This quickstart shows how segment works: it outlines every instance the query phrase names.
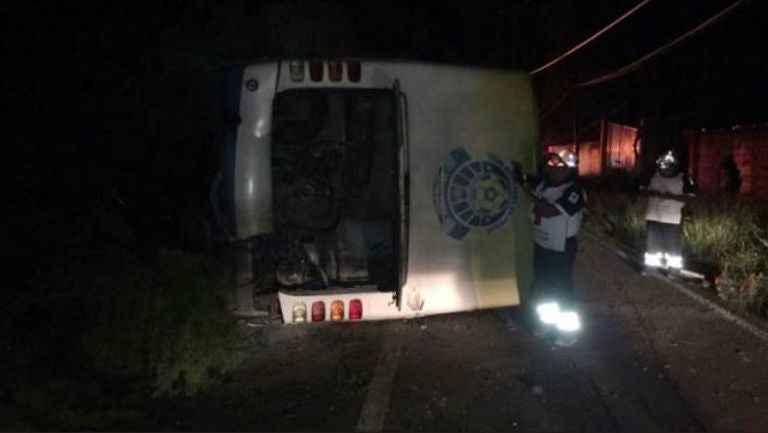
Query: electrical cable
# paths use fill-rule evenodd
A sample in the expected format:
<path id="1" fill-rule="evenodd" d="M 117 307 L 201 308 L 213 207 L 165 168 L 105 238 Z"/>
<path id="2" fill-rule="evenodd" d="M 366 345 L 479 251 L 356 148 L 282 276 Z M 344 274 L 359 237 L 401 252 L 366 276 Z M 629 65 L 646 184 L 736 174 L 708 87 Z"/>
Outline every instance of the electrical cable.
<path id="1" fill-rule="evenodd" d="M 660 54 L 693 35 L 716 23 L 723 18 L 734 9 L 750 0 L 738 0 L 692 29 L 666 44 L 656 49 L 636 60 L 620 68 L 602 76 L 576 84 L 577 87 L 585 87 L 606 82 L 620 77 L 635 70 L 648 60 Z"/>
<path id="2" fill-rule="evenodd" d="M 619 69 L 613 71 L 600 77 L 576 84 L 574 88 L 568 90 L 542 113 L 539 117 L 540 121 L 548 116 L 578 88 L 582 88 L 597 84 L 603 83 L 620 77 L 636 69 L 643 63 L 656 55 L 698 32 L 714 24 L 737 7 L 750 0 L 738 0 L 712 17 L 708 19 L 671 42 L 657 49 L 635 61 Z"/>
<path id="3" fill-rule="evenodd" d="M 554 59 L 530 72 L 532 76 L 556 64 L 588 44 L 615 26 L 638 10 L 652 0 L 642 0 L 642 1 L 619 17 L 605 27 L 559 56 Z"/>

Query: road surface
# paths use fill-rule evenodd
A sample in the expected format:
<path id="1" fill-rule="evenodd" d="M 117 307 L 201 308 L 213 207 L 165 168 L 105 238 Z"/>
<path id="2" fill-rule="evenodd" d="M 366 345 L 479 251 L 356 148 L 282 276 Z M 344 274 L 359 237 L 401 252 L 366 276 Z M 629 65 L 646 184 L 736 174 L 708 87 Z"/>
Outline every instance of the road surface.
<path id="1" fill-rule="evenodd" d="M 252 355 L 244 367 L 210 392 L 184 402 L 157 406 L 155 429 L 194 430 L 309 431 L 637 431 L 768 430 L 768 341 L 659 279 L 639 276 L 634 269 L 596 238 L 586 234 L 581 237 L 576 283 L 585 317 L 585 330 L 578 344 L 564 349 L 553 345 L 551 341 L 533 336 L 520 309 L 491 310 L 399 321 L 263 327 L 254 334 Z"/>

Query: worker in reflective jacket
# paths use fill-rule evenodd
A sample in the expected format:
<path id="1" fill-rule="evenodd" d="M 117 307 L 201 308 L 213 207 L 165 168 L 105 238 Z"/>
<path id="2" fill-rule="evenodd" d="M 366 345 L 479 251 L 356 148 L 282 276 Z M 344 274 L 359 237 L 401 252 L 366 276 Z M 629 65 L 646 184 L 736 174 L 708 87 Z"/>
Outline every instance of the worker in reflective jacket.
<path id="1" fill-rule="evenodd" d="M 522 189 L 532 202 L 530 217 L 533 225 L 534 247 L 534 264 L 533 303 L 536 314 L 543 327 L 538 328 L 539 333 L 548 333 L 548 330 L 558 330 L 557 344 L 568 345 L 575 341 L 576 332 L 581 328 L 581 321 L 573 301 L 573 271 L 577 248 L 577 236 L 581 225 L 586 195 L 578 179 L 577 158 L 574 153 L 567 151 L 547 155 L 543 177 L 533 182 L 527 182 L 518 175 Z"/>
<path id="2" fill-rule="evenodd" d="M 667 271 L 678 272 L 683 269 L 682 245 L 681 241 L 682 231 L 682 212 L 684 207 L 695 195 L 693 183 L 680 169 L 679 163 L 672 151 L 668 151 L 657 160 L 657 170 L 646 187 L 641 187 L 641 192 L 648 197 L 646 216 L 646 250 L 644 256 L 643 275 L 658 271 Z"/>

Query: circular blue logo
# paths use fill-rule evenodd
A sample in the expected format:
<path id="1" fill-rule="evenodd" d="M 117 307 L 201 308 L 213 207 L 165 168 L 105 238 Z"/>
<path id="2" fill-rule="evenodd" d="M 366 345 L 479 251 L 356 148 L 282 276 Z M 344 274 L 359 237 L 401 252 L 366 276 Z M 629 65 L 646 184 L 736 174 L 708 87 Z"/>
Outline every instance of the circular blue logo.
<path id="1" fill-rule="evenodd" d="M 511 168 L 501 160 L 491 155 L 485 160 L 474 160 L 464 148 L 452 150 L 444 159 L 437 174 L 434 191 L 435 205 L 443 232 L 456 239 L 462 239 L 473 229 L 483 229 L 489 232 L 498 228 L 506 222 L 517 201 L 517 192 Z"/>

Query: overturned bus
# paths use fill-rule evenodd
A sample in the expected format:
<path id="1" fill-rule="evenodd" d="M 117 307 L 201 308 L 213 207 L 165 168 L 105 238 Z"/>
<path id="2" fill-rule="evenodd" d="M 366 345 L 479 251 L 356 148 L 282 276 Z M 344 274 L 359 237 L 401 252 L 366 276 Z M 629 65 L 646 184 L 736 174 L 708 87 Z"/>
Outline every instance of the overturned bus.
<path id="1" fill-rule="evenodd" d="M 524 195 L 517 192 L 510 161 L 518 161 L 528 173 L 535 168 L 537 134 L 534 99 L 528 74 L 516 71 L 402 61 L 288 60 L 254 64 L 228 72 L 225 82 L 226 128 L 223 167 L 212 192 L 218 222 L 235 256 L 237 315 L 254 317 L 269 309 L 285 323 L 391 319 L 517 305 L 531 284 L 532 240 Z"/>

